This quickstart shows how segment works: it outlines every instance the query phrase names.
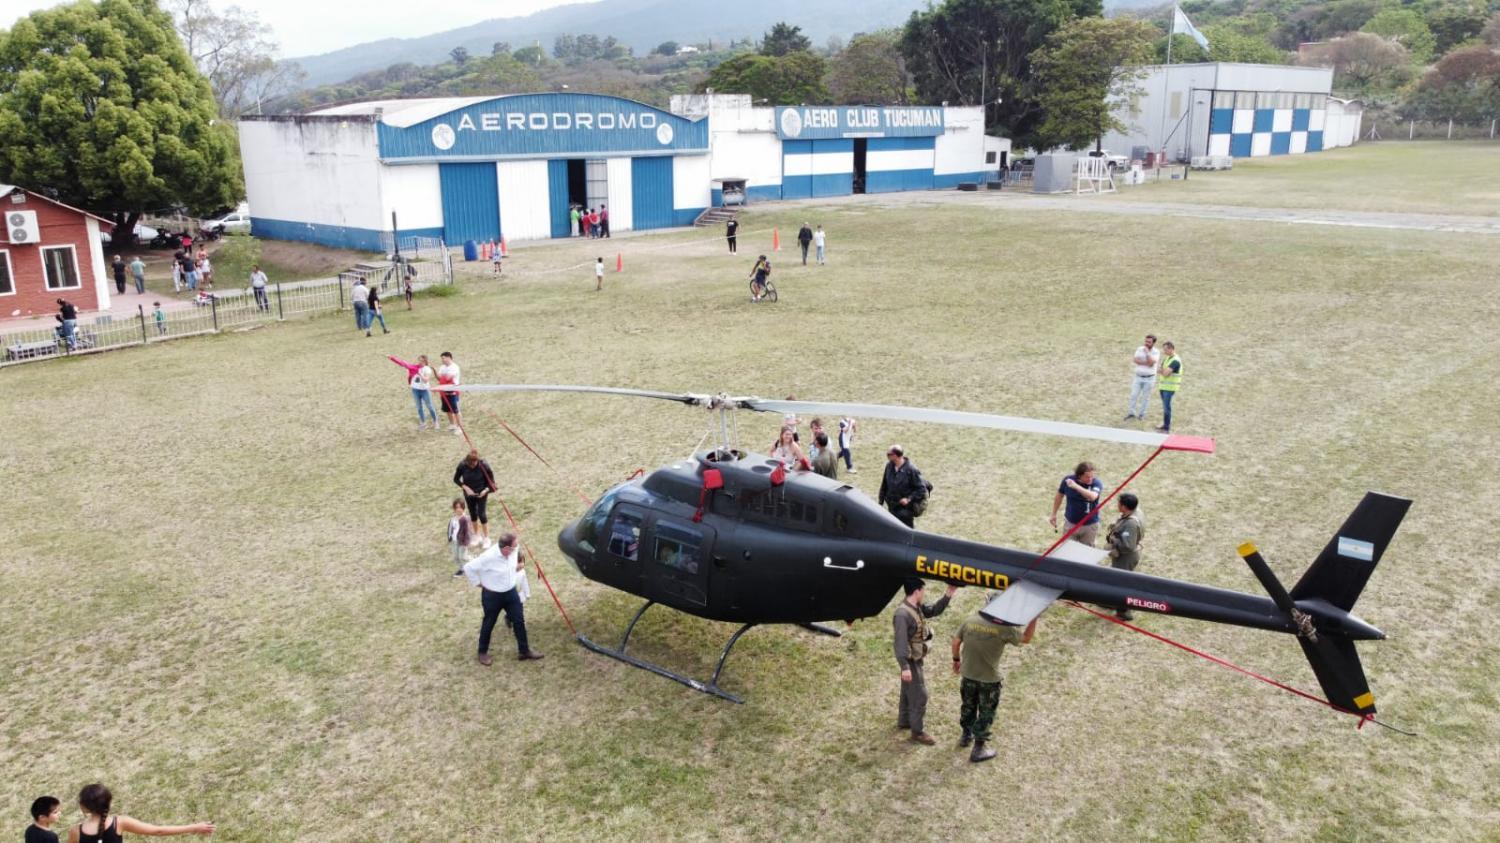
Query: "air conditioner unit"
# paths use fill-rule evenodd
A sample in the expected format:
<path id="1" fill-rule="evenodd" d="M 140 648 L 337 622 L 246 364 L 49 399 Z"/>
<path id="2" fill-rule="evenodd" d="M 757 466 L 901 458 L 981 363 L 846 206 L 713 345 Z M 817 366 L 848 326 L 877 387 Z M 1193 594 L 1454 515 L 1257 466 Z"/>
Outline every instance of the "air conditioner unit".
<path id="1" fill-rule="evenodd" d="M 12 244 L 34 244 L 40 241 L 40 233 L 38 223 L 37 212 L 12 210 L 4 212 L 8 240 Z"/>

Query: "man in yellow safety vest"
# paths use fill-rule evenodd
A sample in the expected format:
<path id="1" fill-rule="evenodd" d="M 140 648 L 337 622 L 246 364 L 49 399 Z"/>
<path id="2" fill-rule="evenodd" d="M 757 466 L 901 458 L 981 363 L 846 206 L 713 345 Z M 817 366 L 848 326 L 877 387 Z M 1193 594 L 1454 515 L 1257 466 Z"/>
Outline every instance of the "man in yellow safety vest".
<path id="1" fill-rule="evenodd" d="M 1172 400 L 1179 389 L 1182 376 L 1182 361 L 1176 353 L 1174 343 L 1169 341 L 1163 344 L 1164 357 L 1158 371 L 1158 387 L 1164 411 L 1163 424 L 1155 429 L 1162 432 L 1169 432 L 1172 424 Z"/>

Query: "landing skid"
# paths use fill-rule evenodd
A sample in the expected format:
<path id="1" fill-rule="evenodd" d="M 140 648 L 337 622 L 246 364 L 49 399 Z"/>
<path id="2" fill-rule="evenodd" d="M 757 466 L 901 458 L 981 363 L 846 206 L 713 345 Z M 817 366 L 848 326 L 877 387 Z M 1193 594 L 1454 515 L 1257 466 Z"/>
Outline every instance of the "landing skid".
<path id="1" fill-rule="evenodd" d="M 626 648 L 635 627 L 648 608 L 656 604 L 648 600 L 635 614 L 628 625 L 618 648 L 611 648 L 595 643 L 581 633 L 576 636 L 580 644 L 591 651 L 610 657 L 629 665 L 677 682 L 695 690 L 738 704 L 743 704 L 743 699 L 720 688 L 718 683 L 729 654 L 742 635 L 758 624 L 746 623 L 732 635 L 722 651 L 710 680 L 706 683 L 680 674 L 628 654 Z M 803 623 L 795 625 L 813 632 L 834 637 L 841 637 L 842 633 L 830 627 L 814 623 Z"/>

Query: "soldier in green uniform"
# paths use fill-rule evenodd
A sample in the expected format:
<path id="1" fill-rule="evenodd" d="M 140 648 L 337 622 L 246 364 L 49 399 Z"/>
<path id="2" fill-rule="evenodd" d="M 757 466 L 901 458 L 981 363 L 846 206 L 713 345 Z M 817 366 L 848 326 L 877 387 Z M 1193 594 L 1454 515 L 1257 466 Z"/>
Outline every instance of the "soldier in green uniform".
<path id="1" fill-rule="evenodd" d="M 1106 536 L 1111 567 L 1134 571 L 1140 560 L 1140 544 L 1143 539 L 1144 527 L 1139 508 L 1139 497 L 1131 493 L 1123 493 L 1118 498 L 1119 519 L 1111 526 Z M 1116 609 L 1116 616 L 1124 620 L 1133 620 L 1133 614 L 1126 608 Z"/>
<path id="2" fill-rule="evenodd" d="M 957 589 L 956 585 L 948 585 L 944 596 L 928 606 L 922 603 L 924 581 L 918 578 L 907 579 L 904 585 L 905 597 L 894 614 L 894 653 L 901 671 L 901 689 L 897 725 L 897 729 L 911 729 L 911 741 L 932 746 L 936 741 L 924 730 L 924 717 L 928 696 L 922 664 L 928 650 L 928 642 L 932 636 L 926 622 L 927 618 L 936 617 L 944 612 Z"/>
<path id="3" fill-rule="evenodd" d="M 1037 622 L 1035 618 L 1025 628 L 991 619 L 977 611 L 962 623 L 952 641 L 953 671 L 960 676 L 961 707 L 960 724 L 963 731 L 958 746 L 965 747 L 973 743 L 969 761 L 977 763 L 995 758 L 997 752 L 987 745 L 1001 694 L 1002 680 L 999 668 L 1000 658 L 1007 644 L 1020 645 L 1029 643 L 1034 637 Z"/>

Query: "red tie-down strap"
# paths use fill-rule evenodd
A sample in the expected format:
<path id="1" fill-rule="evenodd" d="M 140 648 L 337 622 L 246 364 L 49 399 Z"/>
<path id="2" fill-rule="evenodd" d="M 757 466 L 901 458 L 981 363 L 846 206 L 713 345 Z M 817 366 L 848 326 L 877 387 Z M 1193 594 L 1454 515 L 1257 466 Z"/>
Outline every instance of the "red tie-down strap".
<path id="1" fill-rule="evenodd" d="M 702 475 L 702 485 L 700 489 L 700 499 L 697 510 L 692 520 L 696 523 L 701 522 L 704 515 L 708 492 L 724 488 L 723 474 L 717 469 L 705 469 Z"/>

